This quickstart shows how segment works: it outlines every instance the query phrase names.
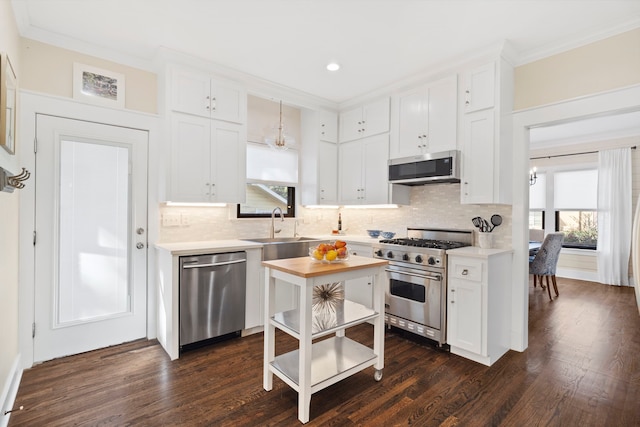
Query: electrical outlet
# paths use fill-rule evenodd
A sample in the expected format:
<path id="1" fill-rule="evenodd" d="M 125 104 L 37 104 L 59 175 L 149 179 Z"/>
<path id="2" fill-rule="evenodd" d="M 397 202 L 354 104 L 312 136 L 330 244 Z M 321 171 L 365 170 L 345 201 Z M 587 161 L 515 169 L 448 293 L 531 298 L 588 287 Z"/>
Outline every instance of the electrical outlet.
<path id="1" fill-rule="evenodd" d="M 182 215 L 181 213 L 181 224 L 182 226 L 186 226 L 190 225 L 190 216 L 187 214 L 183 213 Z"/>
<path id="2" fill-rule="evenodd" d="M 165 227 L 173 227 L 180 226 L 181 219 L 180 214 L 174 213 L 166 213 L 162 215 L 162 225 Z"/>

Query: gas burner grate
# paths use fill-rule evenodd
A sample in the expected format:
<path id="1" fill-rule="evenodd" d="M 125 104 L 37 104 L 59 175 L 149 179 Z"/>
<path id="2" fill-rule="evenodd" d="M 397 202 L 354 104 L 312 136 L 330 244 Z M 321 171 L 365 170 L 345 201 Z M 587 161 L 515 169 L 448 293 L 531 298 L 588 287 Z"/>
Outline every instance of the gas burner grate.
<path id="1" fill-rule="evenodd" d="M 441 240 L 423 239 L 413 238 L 399 238 L 395 239 L 380 240 L 380 243 L 397 245 L 404 246 L 420 247 L 424 248 L 439 249 L 447 250 L 467 246 L 469 246 L 469 244 L 462 242 L 451 241 Z"/>

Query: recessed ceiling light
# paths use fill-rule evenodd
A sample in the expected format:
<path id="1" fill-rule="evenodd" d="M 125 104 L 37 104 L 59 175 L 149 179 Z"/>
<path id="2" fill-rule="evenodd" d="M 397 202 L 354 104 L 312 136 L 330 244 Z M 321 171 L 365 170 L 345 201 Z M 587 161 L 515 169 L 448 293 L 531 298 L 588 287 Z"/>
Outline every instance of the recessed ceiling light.
<path id="1" fill-rule="evenodd" d="M 332 62 L 328 64 L 326 68 L 330 71 L 336 71 L 340 69 L 340 65 L 338 63 Z"/>

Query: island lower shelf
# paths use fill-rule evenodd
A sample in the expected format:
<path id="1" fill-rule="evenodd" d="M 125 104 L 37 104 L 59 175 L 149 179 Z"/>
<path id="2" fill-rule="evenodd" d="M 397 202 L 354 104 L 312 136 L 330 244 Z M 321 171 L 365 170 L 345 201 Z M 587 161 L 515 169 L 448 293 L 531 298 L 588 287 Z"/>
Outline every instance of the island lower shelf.
<path id="1" fill-rule="evenodd" d="M 311 389 L 313 393 L 329 386 L 359 371 L 375 364 L 377 360 L 377 356 L 372 349 L 348 338 L 335 336 L 312 344 L 311 379 Z M 299 393 L 299 349 L 275 357 L 274 361 L 270 363 L 270 370 Z"/>
<path id="2" fill-rule="evenodd" d="M 345 299 L 337 303 L 330 308 L 325 308 L 318 310 L 313 309 L 312 326 L 312 339 L 319 338 L 367 321 L 377 317 L 379 313 L 358 303 L 353 302 Z M 289 311 L 276 313 L 271 319 L 272 324 L 297 339 L 300 339 L 300 317 L 299 310 L 295 309 Z"/>

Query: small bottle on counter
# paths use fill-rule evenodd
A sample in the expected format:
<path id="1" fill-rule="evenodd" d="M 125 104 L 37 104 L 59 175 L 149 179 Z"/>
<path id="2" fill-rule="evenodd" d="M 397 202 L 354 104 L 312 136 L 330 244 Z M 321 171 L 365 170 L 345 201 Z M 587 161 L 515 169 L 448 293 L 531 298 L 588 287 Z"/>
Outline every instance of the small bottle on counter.
<path id="1" fill-rule="evenodd" d="M 339 213 L 338 222 L 338 224 L 337 228 L 338 232 L 341 232 L 342 230 L 342 226 L 341 213 Z"/>

